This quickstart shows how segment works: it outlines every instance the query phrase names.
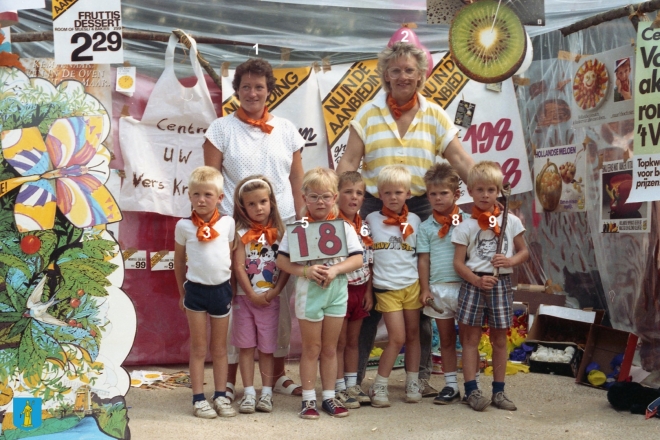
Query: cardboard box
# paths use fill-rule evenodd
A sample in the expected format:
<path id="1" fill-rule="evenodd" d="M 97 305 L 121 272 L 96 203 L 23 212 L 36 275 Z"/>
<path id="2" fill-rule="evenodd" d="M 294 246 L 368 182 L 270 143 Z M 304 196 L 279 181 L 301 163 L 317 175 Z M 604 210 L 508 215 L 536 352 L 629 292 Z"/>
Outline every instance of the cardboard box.
<path id="1" fill-rule="evenodd" d="M 615 356 L 619 354 L 624 354 L 624 358 L 620 370 L 618 381 L 625 381 L 630 374 L 630 370 L 637 343 L 638 337 L 631 333 L 599 325 L 592 325 L 590 331 L 578 372 L 576 378 L 576 382 L 585 385 L 596 388 L 605 389 L 600 387 L 595 387 L 588 382 L 587 377 L 586 368 L 590 363 L 595 362 L 599 364 L 601 371 L 607 375 L 613 372 L 610 363 Z"/>
<path id="2" fill-rule="evenodd" d="M 529 331 L 527 339 L 528 342 L 554 342 L 573 343 L 578 345 L 582 345 L 586 344 L 592 323 L 600 324 L 604 311 L 585 311 L 577 309 L 555 306 L 540 305 L 538 311 Z"/>
<path id="3" fill-rule="evenodd" d="M 536 352 L 540 345 L 555 349 L 563 350 L 570 346 L 574 348 L 575 351 L 569 363 L 540 361 L 536 360 L 528 359 L 528 364 L 530 367 L 530 372 L 559 375 L 571 377 L 576 377 L 581 361 L 583 354 L 583 350 L 576 344 L 573 343 L 531 342 L 527 345 L 533 345 Z"/>

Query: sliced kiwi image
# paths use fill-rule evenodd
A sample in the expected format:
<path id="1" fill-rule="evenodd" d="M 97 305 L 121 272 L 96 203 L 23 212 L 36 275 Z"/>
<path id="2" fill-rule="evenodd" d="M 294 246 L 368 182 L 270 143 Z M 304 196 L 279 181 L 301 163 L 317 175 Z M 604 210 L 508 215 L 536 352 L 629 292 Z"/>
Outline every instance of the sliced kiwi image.
<path id="1" fill-rule="evenodd" d="M 471 79 L 483 83 L 495 83 L 512 77 L 524 61 L 527 43 L 526 32 L 517 15 L 508 7 L 502 4 L 498 7 L 498 3 L 491 0 L 481 0 L 464 7 L 459 11 L 452 21 L 449 32 L 449 44 L 452 57 L 461 71 Z"/>

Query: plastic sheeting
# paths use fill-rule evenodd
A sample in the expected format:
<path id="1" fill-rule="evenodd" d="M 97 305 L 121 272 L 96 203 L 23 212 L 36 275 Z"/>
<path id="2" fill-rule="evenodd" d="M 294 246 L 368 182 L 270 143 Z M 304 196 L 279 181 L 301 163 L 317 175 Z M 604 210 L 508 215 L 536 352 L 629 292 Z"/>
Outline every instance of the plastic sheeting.
<path id="1" fill-rule="evenodd" d="M 320 62 L 322 58 L 329 57 L 331 65 L 372 58 L 379 52 L 402 23 L 413 22 L 420 26 L 416 30 L 421 42 L 431 51 L 447 51 L 448 25 L 426 25 L 426 0 L 309 0 L 269 1 L 249 0 L 200 0 L 178 1 L 150 0 L 122 0 L 123 25 L 128 28 L 164 32 L 179 28 L 196 34 L 221 38 L 251 44 L 259 44 L 259 56 L 280 64 L 281 48 L 292 49 L 287 66 L 308 66 L 314 61 Z M 591 15 L 628 4 L 631 0 L 545 0 L 546 26 L 526 28 L 532 36 L 555 30 Z M 125 58 L 146 74 L 156 77 L 160 74 L 165 43 L 129 40 L 125 42 Z M 234 66 L 256 52 L 249 46 L 221 46 L 202 44 L 199 50 L 216 69 L 226 60 Z M 14 32 L 41 32 L 53 29 L 50 13 L 51 2 L 47 1 L 47 9 L 19 11 L 20 24 L 12 28 Z M 16 49 L 22 57 L 52 57 L 52 42 L 15 44 Z"/>
<path id="2" fill-rule="evenodd" d="M 653 202 L 652 230 L 651 234 L 602 234 L 599 220 L 601 197 L 597 168 L 598 154 L 603 154 L 605 161 L 622 160 L 626 146 L 620 144 L 612 145 L 602 142 L 589 144 L 587 150 L 586 213 L 553 213 L 533 214 L 533 193 L 522 194 L 521 217 L 527 219 L 527 236 L 535 267 L 543 272 L 529 273 L 538 283 L 548 278 L 564 287 L 570 305 L 577 307 L 592 307 L 607 310 L 606 321 L 616 328 L 636 333 L 640 337 L 642 366 L 648 370 L 660 369 L 660 286 L 658 280 L 658 231 L 660 227 L 658 220 L 659 202 Z M 546 128 L 537 127 L 536 118 L 538 107 L 547 99 L 552 99 L 563 92 L 556 87 L 562 80 L 570 79 L 570 61 L 557 60 L 558 50 L 565 50 L 575 54 L 595 54 L 629 44 L 637 35 L 627 18 L 601 25 L 564 38 L 557 32 L 533 38 L 536 60 L 526 74 L 532 84 L 544 80 L 547 88 L 538 96 L 532 97 L 529 87 L 518 87 L 519 106 L 529 145 L 533 142 L 540 146 L 582 143 L 587 129 L 572 129 L 570 122 Z M 569 82 L 565 93 L 572 99 Z M 589 127 L 596 132 L 600 131 L 600 126 Z M 530 149 L 530 167 L 533 158 Z"/>

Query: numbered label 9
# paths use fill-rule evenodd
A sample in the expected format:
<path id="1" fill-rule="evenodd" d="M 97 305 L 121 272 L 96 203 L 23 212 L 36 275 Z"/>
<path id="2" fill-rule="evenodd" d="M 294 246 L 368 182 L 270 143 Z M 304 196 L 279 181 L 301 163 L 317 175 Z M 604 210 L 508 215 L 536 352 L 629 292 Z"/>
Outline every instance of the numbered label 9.
<path id="1" fill-rule="evenodd" d="M 344 257 L 348 255 L 344 225 L 344 220 L 336 220 L 320 222 L 307 222 L 305 218 L 303 222 L 299 222 L 292 224 L 286 226 L 289 244 L 290 261 L 297 262 L 329 258 Z"/>

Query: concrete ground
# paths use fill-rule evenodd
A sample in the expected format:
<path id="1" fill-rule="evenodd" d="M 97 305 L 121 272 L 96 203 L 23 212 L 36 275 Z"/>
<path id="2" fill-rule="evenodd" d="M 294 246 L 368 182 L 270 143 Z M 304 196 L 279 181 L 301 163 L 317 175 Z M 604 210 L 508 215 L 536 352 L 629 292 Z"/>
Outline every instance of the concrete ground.
<path id="1" fill-rule="evenodd" d="M 390 408 L 377 409 L 366 406 L 350 411 L 350 417 L 335 420 L 322 412 L 320 420 L 303 420 L 298 417 L 301 401 L 299 397 L 274 395 L 274 412 L 268 414 L 260 413 L 208 420 L 197 419 L 192 416 L 191 389 L 179 388 L 172 390 L 147 390 L 132 388 L 126 397 L 130 420 L 129 425 L 133 439 L 208 439 L 219 438 L 242 439 L 280 438 L 290 439 L 309 438 L 341 439 L 345 438 L 428 439 L 572 439 L 614 439 L 619 440 L 660 439 L 660 418 L 645 420 L 643 416 L 616 411 L 608 404 L 605 391 L 576 384 L 573 378 L 532 373 L 507 376 L 506 394 L 518 405 L 518 411 L 510 412 L 490 407 L 480 414 L 461 404 L 442 406 L 432 404 L 432 398 L 426 398 L 419 404 L 404 403 L 404 370 L 399 368 L 392 373 L 389 387 L 392 404 Z M 171 366 L 142 366 L 134 369 L 162 371 L 166 373 L 187 370 L 187 365 Z M 206 394 L 210 397 L 213 391 L 211 367 L 206 367 Z M 298 364 L 292 361 L 287 364 L 287 374 L 294 380 L 298 379 Z M 489 397 L 492 378 L 482 375 L 481 386 Z M 433 375 L 430 383 L 439 389 L 444 385 L 443 376 Z M 370 369 L 363 385 L 366 391 L 376 373 Z M 320 400 L 320 382 L 317 382 L 317 393 Z M 240 399 L 242 387 L 239 383 L 237 390 Z M 459 372 L 459 382 L 462 392 L 462 378 Z M 257 392 L 260 381 L 256 379 Z"/>

